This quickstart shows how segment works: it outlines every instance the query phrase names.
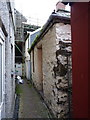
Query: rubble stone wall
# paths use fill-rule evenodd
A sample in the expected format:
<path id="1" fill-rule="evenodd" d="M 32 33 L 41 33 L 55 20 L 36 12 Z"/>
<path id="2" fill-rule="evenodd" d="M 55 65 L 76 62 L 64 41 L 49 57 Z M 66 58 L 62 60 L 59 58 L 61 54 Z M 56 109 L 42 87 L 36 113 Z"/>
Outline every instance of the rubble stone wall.
<path id="1" fill-rule="evenodd" d="M 72 77 L 71 78 L 72 71 L 72 67 L 71 51 L 72 53 L 71 46 L 71 26 L 68 24 L 58 23 L 54 25 L 50 28 L 50 29 L 42 39 L 41 42 L 42 40 L 42 65 L 43 83 L 43 90 L 44 100 L 45 100 L 49 107 L 57 118 L 67 118 L 69 114 L 69 107 L 71 107 L 71 97 Z M 40 86 L 39 76 L 38 69 L 37 65 L 38 67 L 37 60 L 38 62 L 37 53 L 37 46 L 39 46 L 38 44 L 34 49 L 34 53 L 35 59 L 34 57 L 35 65 L 35 70 L 36 72 L 32 75 L 33 81 L 34 82 L 36 86 Z"/>
<path id="2" fill-rule="evenodd" d="M 41 59 L 40 58 L 39 49 L 36 47 L 39 45 L 35 46 L 34 50 L 31 52 L 31 57 L 32 71 L 32 79 L 34 84 L 39 91 L 42 89 L 41 82 L 41 74 L 40 67 L 40 63 L 39 63 Z M 41 46 L 42 41 L 40 41 L 39 43 Z M 34 57 L 33 58 L 33 56 L 34 56 Z M 33 60 L 34 60 L 34 61 L 33 62 Z M 34 65 L 33 66 L 33 64 L 34 64 Z"/>
<path id="3" fill-rule="evenodd" d="M 52 104 L 53 104 L 52 102 L 53 98 L 52 93 L 53 87 L 55 80 L 55 78 L 53 76 L 53 67 L 56 62 L 56 43 L 55 38 L 56 40 L 56 34 L 55 25 L 54 25 L 43 38 L 42 41 L 43 41 L 42 43 L 42 47 L 43 53 L 42 51 L 43 57 L 43 88 L 44 98 L 51 110 L 52 108 Z"/>
<path id="4" fill-rule="evenodd" d="M 54 104 L 53 105 L 53 111 L 55 110 L 54 107 L 55 106 L 57 106 L 55 112 L 57 117 L 60 118 L 68 118 L 70 113 L 69 108 L 69 106 L 71 110 L 71 94 L 72 82 L 71 78 L 72 80 L 72 66 L 71 51 L 72 53 L 71 46 L 71 29 L 70 25 L 66 25 L 59 23 L 60 24 L 56 24 L 56 63 L 55 63 L 53 68 L 53 72 L 55 80 L 53 88 L 54 88 L 53 91 Z"/>
<path id="5" fill-rule="evenodd" d="M 71 52 L 71 29 L 70 25 L 64 25 L 63 23 L 59 23 L 55 25 L 54 25 L 44 37 L 43 40 L 42 44 L 43 56 L 43 82 L 44 96 L 46 101 L 56 117 L 61 118 L 68 117 L 69 105 L 69 100 L 68 98 L 72 96 L 70 95 L 69 95 L 68 91 L 71 87 Z M 69 80 L 69 87 L 68 84 L 68 78 Z"/>

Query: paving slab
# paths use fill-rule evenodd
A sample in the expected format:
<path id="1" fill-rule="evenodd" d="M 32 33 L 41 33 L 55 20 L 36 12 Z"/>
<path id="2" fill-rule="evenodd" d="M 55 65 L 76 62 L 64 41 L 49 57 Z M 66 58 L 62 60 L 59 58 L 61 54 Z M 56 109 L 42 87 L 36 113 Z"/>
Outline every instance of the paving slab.
<path id="1" fill-rule="evenodd" d="M 42 101 L 40 96 L 39 95 L 36 91 L 34 87 L 30 84 L 28 84 L 26 78 L 24 81 L 24 84 L 20 84 L 20 88 L 22 92 L 20 94 L 20 98 L 19 113 L 19 118 L 49 118 L 50 113 L 43 101 Z"/>

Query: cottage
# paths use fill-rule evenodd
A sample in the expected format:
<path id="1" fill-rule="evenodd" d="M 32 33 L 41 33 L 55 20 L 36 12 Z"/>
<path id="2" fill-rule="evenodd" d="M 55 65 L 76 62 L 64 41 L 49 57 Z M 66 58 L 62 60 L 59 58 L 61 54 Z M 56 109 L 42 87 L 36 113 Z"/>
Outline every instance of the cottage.
<path id="1" fill-rule="evenodd" d="M 15 53 L 14 46 L 14 33 L 15 29 L 14 12 L 14 2 L 12 2 L 12 3 L 8 0 L 8 3 L 6 0 L 2 1 L 2 0 L 0 1 L 0 120 L 1 120 L 1 118 L 12 118 L 13 116 L 15 95 L 15 79 L 14 72 L 15 74 L 14 63 L 15 62 L 14 55 L 14 51 Z"/>
<path id="2" fill-rule="evenodd" d="M 25 41 L 25 72 L 26 70 L 25 75 L 28 80 L 32 79 L 31 78 L 31 65 L 30 56 L 28 52 L 29 49 L 32 43 L 35 38 L 40 32 L 41 28 L 38 28 L 38 29 L 32 32 L 29 32 Z"/>
<path id="3" fill-rule="evenodd" d="M 57 12 L 54 11 L 49 18 L 47 22 L 43 28 L 42 29 L 40 33 L 36 38 L 32 44 L 29 50 L 29 52 L 31 56 L 32 76 L 32 81 L 35 86 L 41 94 L 46 102 L 50 109 L 57 118 L 66 118 L 70 117 L 71 109 L 71 89 L 72 85 L 71 74 L 72 69 L 71 53 L 71 34 L 70 17 L 70 13 L 67 11 L 62 9 L 58 9 Z"/>

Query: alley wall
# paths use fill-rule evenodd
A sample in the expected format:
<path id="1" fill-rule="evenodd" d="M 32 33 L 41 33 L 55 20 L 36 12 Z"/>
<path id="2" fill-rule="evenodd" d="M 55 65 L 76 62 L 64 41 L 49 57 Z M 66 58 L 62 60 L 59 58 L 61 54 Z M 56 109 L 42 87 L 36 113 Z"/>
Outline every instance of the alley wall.
<path id="1" fill-rule="evenodd" d="M 5 77 L 4 75 L 5 81 L 5 83 L 3 87 L 4 87 L 4 96 L 3 101 L 4 105 L 3 108 L 4 112 L 3 110 L 1 117 L 4 118 L 12 118 L 13 116 L 14 105 L 15 93 L 15 77 L 14 75 L 15 71 L 14 66 L 15 68 L 14 64 L 15 60 L 14 53 L 15 55 L 14 44 L 14 26 L 15 28 L 14 23 L 15 23 L 14 21 L 14 17 L 11 16 L 9 9 L 9 4 L 7 4 L 6 0 L 2 1 L 0 3 L 0 16 L 3 23 L 5 27 L 6 31 L 8 35 L 9 36 L 5 37 L 5 54 L 4 52 L 5 56 L 5 75 L 4 73 Z M 14 4 L 12 1 L 12 13 L 14 16 Z M 4 113 L 5 110 L 5 115 Z"/>
<path id="2" fill-rule="evenodd" d="M 71 111 L 69 110 L 71 107 L 71 92 L 68 92 L 69 90 L 71 91 L 72 84 L 72 80 L 71 73 L 72 69 L 71 50 L 71 27 L 69 24 L 59 23 L 55 23 L 44 36 L 38 43 L 34 48 L 31 53 L 32 71 L 32 80 L 36 87 L 40 92 L 42 92 L 44 99 L 49 107 L 53 113 L 57 118 L 68 118 Z M 39 50 L 41 50 L 41 56 L 40 58 L 40 54 Z"/>

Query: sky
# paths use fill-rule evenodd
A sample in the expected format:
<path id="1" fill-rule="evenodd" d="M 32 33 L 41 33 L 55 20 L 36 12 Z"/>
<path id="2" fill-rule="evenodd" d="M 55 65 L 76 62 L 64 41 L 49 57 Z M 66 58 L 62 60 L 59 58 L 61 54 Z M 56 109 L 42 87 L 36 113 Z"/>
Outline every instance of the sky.
<path id="1" fill-rule="evenodd" d="M 45 24 L 45 23 L 53 11 L 56 7 L 56 3 L 60 0 L 15 0 L 15 8 L 25 16 L 28 18 L 28 22 L 29 22 L 33 24 L 34 22 L 34 24 L 38 24 L 42 25 Z"/>

